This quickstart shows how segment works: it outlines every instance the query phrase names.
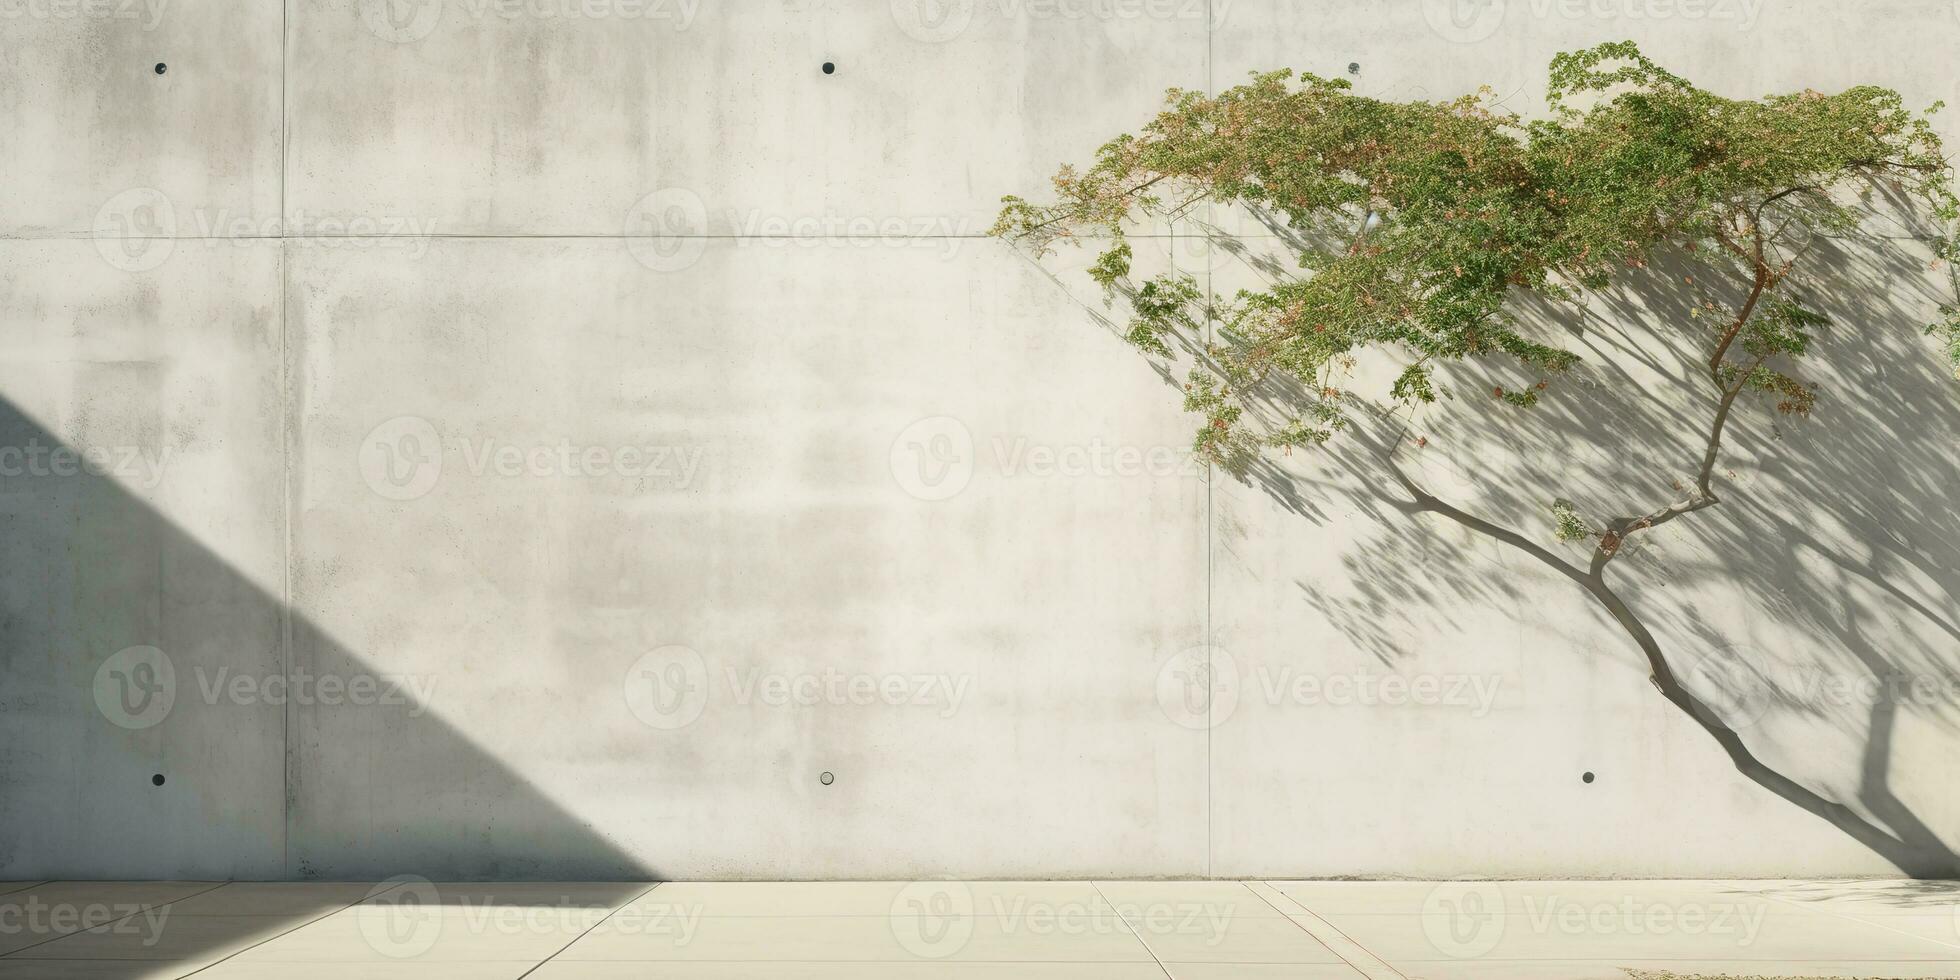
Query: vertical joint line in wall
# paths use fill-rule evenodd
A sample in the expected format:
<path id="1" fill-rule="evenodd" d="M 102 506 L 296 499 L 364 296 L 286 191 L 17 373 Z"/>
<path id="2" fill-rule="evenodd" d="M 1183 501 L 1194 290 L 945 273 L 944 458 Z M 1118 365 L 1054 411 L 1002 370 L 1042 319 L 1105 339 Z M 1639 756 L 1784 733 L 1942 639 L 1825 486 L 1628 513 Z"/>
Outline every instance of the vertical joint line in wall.
<path id="1" fill-rule="evenodd" d="M 1210 617 L 1211 591 L 1211 493 L 1216 469 L 1207 461 L 1203 502 L 1204 514 L 1202 541 L 1204 596 L 1201 618 L 1201 635 L 1206 657 L 1205 680 L 1207 686 L 1204 758 L 1204 839 L 1203 876 L 1209 878 L 1212 873 L 1212 736 L 1215 687 L 1212 682 L 1212 641 Z M 1205 41 L 1204 64 L 1206 96 L 1211 96 L 1213 0 L 1206 0 L 1204 14 Z M 1210 340 L 1210 317 L 1209 308 L 1210 276 L 1207 268 L 1205 286 L 1206 322 L 1203 340 L 1208 344 Z M 1172 255 L 1176 254 L 1177 229 L 1174 223 L 1170 230 Z"/>
<path id="2" fill-rule="evenodd" d="M 292 579 L 293 557 L 292 432 L 294 417 L 291 393 L 290 346 L 288 340 L 288 250 L 283 236 L 278 242 L 279 294 L 279 407 L 282 541 L 280 622 L 279 626 L 282 666 L 287 688 L 292 689 L 293 593 Z M 291 698 L 286 698 L 282 711 L 282 832 L 282 874 L 292 877 L 291 846 L 293 772 Z"/>
<path id="3" fill-rule="evenodd" d="M 1205 465 L 1205 684 L 1211 684 L 1211 567 L 1214 560 L 1211 554 L 1211 489 L 1217 480 L 1217 466 Z M 1213 842 L 1213 826 L 1211 813 L 1211 698 L 1205 698 L 1205 878 L 1211 877 L 1211 846 Z M 1211 79 L 1211 34 L 1217 28 L 1214 9 L 1218 0 L 1205 0 L 1205 96 L 1215 96 Z M 1205 345 L 1211 344 L 1211 238 L 1205 239 Z M 1211 206 L 1205 203 L 1205 214 L 1211 213 Z"/>
<path id="4" fill-rule="evenodd" d="M 282 240 L 286 233 L 285 217 L 286 213 L 287 148 L 289 140 L 287 117 L 288 86 L 287 79 L 289 52 L 289 18 L 290 0 L 281 0 L 282 14 L 280 93 L 279 202 L 279 233 Z"/>
<path id="5" fill-rule="evenodd" d="M 282 597 L 279 629 L 283 672 L 288 690 L 292 685 L 293 611 L 292 569 L 293 565 L 292 428 L 295 422 L 291 394 L 291 371 L 288 326 L 289 321 L 286 208 L 288 125 L 288 77 L 290 50 L 290 0 L 281 0 L 279 206 L 278 266 L 279 270 L 279 393 L 281 474 L 282 564 Z M 282 711 L 281 875 L 289 878 L 294 876 L 291 852 L 293 779 L 293 753 L 291 701 L 288 697 Z"/>
<path id="6" fill-rule="evenodd" d="M 1211 554 L 1211 489 L 1217 480 L 1217 466 L 1206 464 L 1205 469 L 1205 684 L 1211 684 L 1211 565 L 1215 560 Z M 1213 822 L 1211 818 L 1211 742 L 1213 698 L 1205 698 L 1205 878 L 1211 877 L 1211 848 L 1213 844 Z M 1211 80 L 1211 36 L 1217 27 L 1217 0 L 1205 0 L 1205 96 L 1214 96 Z M 1206 240 L 1205 248 L 1205 343 L 1211 343 L 1211 241 Z M 1209 214 L 1208 203 L 1204 210 Z"/>

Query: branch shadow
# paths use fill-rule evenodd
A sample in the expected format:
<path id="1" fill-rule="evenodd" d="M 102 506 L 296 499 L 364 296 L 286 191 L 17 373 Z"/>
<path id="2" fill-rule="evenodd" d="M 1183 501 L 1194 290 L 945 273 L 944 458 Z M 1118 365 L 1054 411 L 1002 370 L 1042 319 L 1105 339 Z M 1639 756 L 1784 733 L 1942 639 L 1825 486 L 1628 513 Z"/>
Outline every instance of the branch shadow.
<path id="1" fill-rule="evenodd" d="M 1633 540 L 1615 566 L 1615 586 L 1655 637 L 1696 701 L 1768 764 L 1750 777 L 1835 824 L 1914 877 L 1960 877 L 1955 830 L 1930 827 L 1900 795 L 1895 768 L 1895 734 L 1904 720 L 1937 733 L 1949 751 L 1960 734 L 1960 515 L 1949 504 L 1960 479 L 1960 391 L 1919 329 L 1950 296 L 1930 265 L 1929 231 L 1883 191 L 1871 202 L 1879 232 L 1813 242 L 1809 265 L 1820 272 L 1809 300 L 1833 319 L 1796 372 L 1819 389 L 1812 418 L 1781 418 L 1769 404 L 1748 405 L 1732 422 L 1717 483 L 1725 504 Z M 1629 667 L 1646 671 L 1633 643 L 1597 650 L 1596 630 L 1615 621 L 1583 598 L 1589 543 L 1562 545 L 1552 536 L 1551 502 L 1567 498 L 1592 519 L 1651 511 L 1691 479 L 1715 404 L 1704 351 L 1713 324 L 1693 312 L 1711 299 L 1733 299 L 1745 289 L 1683 254 L 1634 272 L 1578 306 L 1527 298 L 1514 312 L 1541 335 L 1559 338 L 1585 358 L 1535 409 L 1520 410 L 1488 395 L 1537 381 L 1500 365 L 1452 364 L 1452 397 L 1442 409 L 1409 420 L 1374 402 L 1355 412 L 1356 424 L 1309 459 L 1257 459 L 1239 477 L 1288 514 L 1321 524 L 1346 509 L 1380 525 L 1340 559 L 1352 594 L 1325 595 L 1301 579 L 1298 593 L 1361 649 L 1387 664 L 1405 656 L 1396 639 L 1462 604 L 1523 603 L 1519 575 L 1571 579 L 1579 603 L 1534 621 L 1579 654 L 1624 657 Z M 1218 261 L 1206 278 L 1264 283 L 1289 274 L 1284 256 L 1309 242 L 1277 216 L 1251 211 L 1233 232 L 1230 219 L 1197 223 Z M 1247 410 L 1267 425 L 1286 417 L 1304 394 L 1287 382 L 1267 382 Z M 1362 369 L 1359 388 L 1385 393 L 1391 372 Z M 1187 341 L 1177 359 L 1203 360 L 1203 349 Z M 1222 547 L 1251 532 L 1225 526 Z"/>

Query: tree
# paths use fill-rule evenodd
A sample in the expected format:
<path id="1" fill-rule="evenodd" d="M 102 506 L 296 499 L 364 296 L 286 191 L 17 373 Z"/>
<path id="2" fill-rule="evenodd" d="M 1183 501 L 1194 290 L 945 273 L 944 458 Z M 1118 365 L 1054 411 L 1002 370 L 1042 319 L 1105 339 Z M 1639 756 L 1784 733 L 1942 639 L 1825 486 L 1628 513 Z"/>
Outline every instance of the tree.
<path id="1" fill-rule="evenodd" d="M 1386 419 L 1406 421 L 1455 399 L 1451 370 L 1468 362 L 1500 362 L 1525 379 L 1483 395 L 1528 413 L 1580 359 L 1556 339 L 1539 336 L 1513 312 L 1526 296 L 1573 302 L 1656 260 L 1680 265 L 1697 296 L 1691 322 L 1632 324 L 1696 346 L 1705 362 L 1690 384 L 1708 413 L 1694 437 L 1701 450 L 1672 496 L 1635 513 L 1598 513 L 1562 495 L 1547 502 L 1555 538 L 1585 548 L 1582 560 L 1449 504 L 1397 471 L 1407 510 L 1444 516 L 1532 555 L 1578 585 L 1640 647 L 1659 693 L 1695 720 L 1749 779 L 1839 827 L 1913 875 L 1960 876 L 1960 860 L 1908 812 L 1878 824 L 1770 768 L 1681 679 L 1660 642 L 1613 586 L 1614 563 L 1640 535 L 1723 503 L 1722 450 L 1732 417 L 1753 401 L 1788 416 L 1808 417 L 1819 394 L 1798 372 L 1826 318 L 1813 304 L 1816 236 L 1853 231 L 1867 220 L 1874 197 L 1904 198 L 1951 230 L 1960 213 L 1939 139 L 1923 114 L 1909 112 L 1896 92 L 1871 86 L 1735 100 L 1700 89 L 1621 42 L 1557 56 L 1551 64 L 1547 118 L 1527 120 L 1492 106 L 1488 90 L 1447 102 L 1390 102 L 1355 95 L 1347 81 L 1276 70 L 1214 96 L 1172 88 L 1165 110 L 1139 132 L 1111 139 L 1085 169 L 1061 168 L 1049 205 L 1008 196 L 993 233 L 1043 253 L 1093 232 L 1102 246 L 1089 275 L 1107 291 L 1130 298 L 1127 341 L 1154 358 L 1196 355 L 1184 388 L 1186 408 L 1204 416 L 1193 447 L 1212 463 L 1237 473 L 1266 452 L 1324 445 L 1373 406 Z M 1243 206 L 1284 221 L 1302 272 L 1222 298 L 1177 272 L 1132 282 L 1131 222 L 1180 217 L 1202 202 Z M 1360 358 L 1391 358 L 1399 371 L 1382 400 L 1351 389 Z M 1929 327 L 1960 374 L 1960 311 L 1947 306 Z M 1936 266 L 1960 259 L 1960 243 L 1950 231 L 1935 241 Z M 1274 422 L 1247 408 L 1279 401 L 1285 414 Z"/>

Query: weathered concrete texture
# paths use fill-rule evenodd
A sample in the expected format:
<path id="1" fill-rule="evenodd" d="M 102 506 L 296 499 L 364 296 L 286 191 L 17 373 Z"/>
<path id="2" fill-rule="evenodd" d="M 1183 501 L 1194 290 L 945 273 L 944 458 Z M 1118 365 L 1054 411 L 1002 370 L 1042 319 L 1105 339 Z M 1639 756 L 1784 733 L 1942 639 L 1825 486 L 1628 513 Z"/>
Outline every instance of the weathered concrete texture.
<path id="1" fill-rule="evenodd" d="M 129 275 L 105 263 L 92 242 L 0 242 L 0 334 L 7 339 L 0 353 L 0 549 L 0 644 L 5 711 L 0 711 L 0 864 L 10 876 L 174 876 L 192 868 L 211 876 L 261 877 L 282 875 L 283 713 L 277 706 L 205 700 L 202 691 L 234 674 L 265 676 L 283 669 L 282 609 L 262 596 L 284 578 L 279 338 L 280 248 L 274 243 L 179 243 L 166 272 Z M 175 679 L 138 673 L 142 655 L 116 655 L 132 646 L 166 649 Z M 170 695 L 148 692 L 169 679 Z"/>
<path id="2" fill-rule="evenodd" d="M 1535 109 L 1551 54 L 1620 36 L 1725 93 L 1890 84 L 1917 104 L 1960 95 L 1948 64 L 1960 22 L 1947 2 L 1584 5 L 1530 2 L 803 3 L 481 4 L 466 0 L 171 4 L 157 20 L 29 15 L 0 21 L 0 166 L 0 285 L 0 451 L 42 443 L 170 453 L 158 475 L 1 476 L 0 876 L 787 877 L 1886 873 L 1882 860 L 1734 774 L 1710 740 L 1655 695 L 1626 639 L 1542 564 L 1386 504 L 1378 458 L 1361 439 L 1284 465 L 1287 479 L 1211 485 L 1182 460 L 1191 433 L 1173 385 L 1113 337 L 1122 317 L 1081 273 L 1083 251 L 1032 263 L 981 234 L 1002 194 L 1042 195 L 1054 167 L 1145 121 L 1165 88 L 1230 84 L 1252 68 L 1305 67 L 1390 97 L 1451 97 L 1486 83 L 1521 112 Z M 1838 245 L 1819 419 L 1793 427 L 1753 414 L 1733 441 L 1736 494 L 1625 559 L 1623 588 L 1670 648 L 1693 660 L 1732 647 L 1778 683 L 1860 678 L 1880 669 L 1940 681 L 1960 663 L 1956 394 L 1916 332 L 1940 286 L 1908 240 Z M 1474 411 L 1433 429 L 1432 454 L 1394 458 L 1442 495 L 1545 540 L 1550 496 L 1647 503 L 1681 467 L 1683 349 L 1630 347 L 1615 325 L 1680 318 L 1679 297 L 1663 275 L 1597 302 L 1576 338 L 1590 364 L 1532 428 Z M 1756 706 L 1750 744 L 1797 779 L 1868 810 L 1903 805 L 1955 843 L 1960 795 L 1946 778 L 1959 705 L 1940 693 L 1886 716 L 1825 696 Z M 1212 236 L 1270 251 L 1256 223 L 1203 211 L 1136 244 L 1140 261 L 1231 282 L 1254 273 Z M 132 707 L 157 679 L 152 647 L 174 668 L 175 705 L 160 719 Z M 1649 393 L 1624 413 L 1596 412 L 1608 384 Z M 1192 699 L 1210 672 L 1236 684 L 1230 704 Z"/>
<path id="3" fill-rule="evenodd" d="M 379 250 L 298 252 L 291 271 L 296 606 L 375 670 L 427 679 L 434 712 L 602 829 L 663 874 L 823 877 L 958 871 L 977 847 L 1003 870 L 1052 868 L 1076 875 L 1137 860 L 1191 874 L 1203 869 L 1204 736 L 1165 723 L 1151 695 L 1157 653 L 1203 640 L 1203 472 L 1185 464 L 1154 473 L 1050 471 L 1045 454 L 1107 446 L 1178 458 L 1186 425 L 1147 370 L 1103 370 L 1124 357 L 1119 341 L 1063 306 L 1045 275 L 994 242 L 861 248 L 729 240 L 709 243 L 686 273 L 651 274 L 618 241 L 441 242 L 413 263 Z M 474 760 L 420 754 L 389 715 L 320 709 L 301 712 L 296 845 L 330 873 L 405 865 L 495 804 L 474 791 Z M 398 489 L 355 464 L 380 441 L 430 432 L 442 449 Z M 671 646 L 696 672 L 673 712 L 639 705 L 642 657 Z M 909 445 L 940 435 L 960 444 L 942 484 L 920 483 L 935 461 Z"/>
<path id="4" fill-rule="evenodd" d="M 114 235 L 238 235 L 224 226 L 243 221 L 258 234 L 276 234 L 280 203 L 280 10 L 278 4 L 160 0 L 19 0 L 0 10 L 4 57 L 0 57 L 0 114 L 6 136 L 0 143 L 0 166 L 7 192 L 0 196 L 0 236 L 88 234 L 97 228 Z M 176 205 L 172 214 L 109 206 L 117 195 L 144 187 L 160 192 Z"/>
<path id="5" fill-rule="evenodd" d="M 766 234 L 807 236 L 865 221 L 880 234 L 980 235 L 991 223 L 1003 192 L 1043 187 L 1059 160 L 1084 158 L 1108 135 L 1155 110 L 1166 87 L 1204 87 L 1206 24 L 1202 3 L 1184 3 L 1171 19 L 1008 16 L 983 4 L 945 44 L 918 41 L 906 31 L 934 32 L 877 4 L 719 3 L 679 0 L 562 5 L 578 13 L 540 17 L 527 12 L 561 5 L 359 0 L 294 0 L 288 47 L 293 78 L 362 78 L 361 85 L 296 85 L 291 88 L 288 211 L 328 219 L 364 216 L 419 230 L 451 234 Z M 684 194 L 694 207 L 687 215 L 635 214 L 635 201 L 662 189 Z M 401 17 L 376 20 L 384 6 Z"/>

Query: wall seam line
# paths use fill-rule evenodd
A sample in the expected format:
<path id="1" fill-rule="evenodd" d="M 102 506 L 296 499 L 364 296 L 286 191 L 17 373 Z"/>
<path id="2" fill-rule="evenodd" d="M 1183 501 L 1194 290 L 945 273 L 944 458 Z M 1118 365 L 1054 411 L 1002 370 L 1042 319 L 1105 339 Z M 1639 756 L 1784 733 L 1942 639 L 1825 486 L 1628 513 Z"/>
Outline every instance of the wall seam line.
<path id="1" fill-rule="evenodd" d="M 289 335 L 289 275 L 285 220 L 286 214 L 287 154 L 289 139 L 288 108 L 288 73 L 290 53 L 290 0 L 281 0 L 280 153 L 279 192 L 280 221 L 279 256 L 279 404 L 282 536 L 280 637 L 283 674 L 289 691 L 292 685 L 293 553 L 292 438 L 293 416 Z M 281 866 L 284 877 L 294 877 L 291 848 L 293 777 L 292 713 L 290 697 L 282 707 Z"/>
<path id="2" fill-rule="evenodd" d="M 1213 614 L 1214 568 L 1214 491 L 1217 468 L 1208 464 L 1204 498 L 1205 513 L 1204 528 L 1204 639 L 1207 661 L 1206 684 L 1213 684 L 1215 677 L 1212 666 L 1214 633 Z M 1211 717 L 1215 699 L 1208 696 L 1205 759 L 1206 832 L 1205 839 L 1205 875 L 1209 878 L 1215 874 L 1214 764 L 1213 755 L 1215 720 Z M 1207 0 L 1205 17 L 1206 37 L 1205 66 L 1207 97 L 1215 96 L 1213 78 L 1214 64 L 1213 45 L 1215 0 Z M 1208 242 L 1204 268 L 1206 300 L 1206 342 L 1212 341 L 1213 321 L 1210 299 L 1213 283 Z M 1207 203 L 1206 214 L 1211 205 Z"/>

